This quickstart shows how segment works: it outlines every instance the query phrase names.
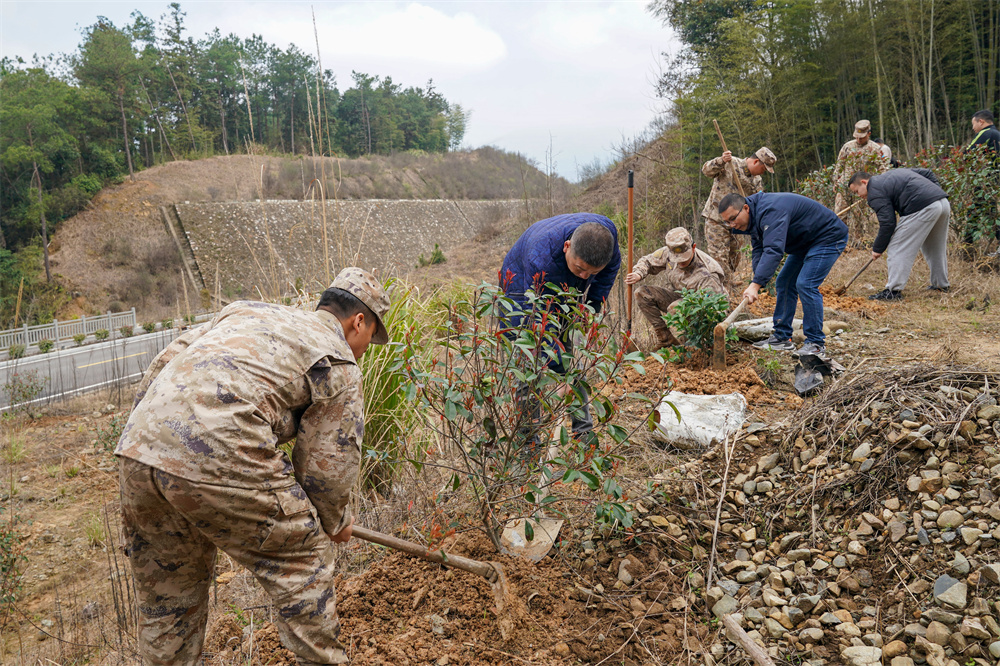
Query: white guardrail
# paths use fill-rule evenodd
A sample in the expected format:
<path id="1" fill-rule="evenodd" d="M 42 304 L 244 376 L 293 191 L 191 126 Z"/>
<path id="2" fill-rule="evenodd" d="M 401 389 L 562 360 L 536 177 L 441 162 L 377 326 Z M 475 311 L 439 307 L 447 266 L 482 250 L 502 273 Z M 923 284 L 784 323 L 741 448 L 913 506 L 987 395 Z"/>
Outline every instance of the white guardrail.
<path id="1" fill-rule="evenodd" d="M 81 334 L 88 336 L 99 330 L 108 330 L 111 338 L 118 329 L 127 326 L 136 327 L 136 318 L 135 307 L 129 311 L 116 313 L 108 312 L 104 315 L 86 316 L 67 321 L 55 320 L 51 323 L 32 326 L 25 325 L 19 328 L 0 331 L 0 350 L 5 350 L 12 345 L 37 346 L 38 342 L 48 339 L 57 344 L 61 342 L 72 341 L 75 336 Z"/>

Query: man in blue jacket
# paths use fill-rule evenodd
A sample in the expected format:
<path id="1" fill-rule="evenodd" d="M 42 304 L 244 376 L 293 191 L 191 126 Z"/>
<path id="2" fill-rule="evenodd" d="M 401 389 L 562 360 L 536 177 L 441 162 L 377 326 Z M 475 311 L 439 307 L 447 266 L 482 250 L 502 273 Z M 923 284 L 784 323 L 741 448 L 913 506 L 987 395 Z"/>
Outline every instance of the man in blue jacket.
<path id="1" fill-rule="evenodd" d="M 547 283 L 575 289 L 583 295 L 584 302 L 599 311 L 610 293 L 621 264 L 617 230 L 613 222 L 605 216 L 587 213 L 571 213 L 544 219 L 533 224 L 523 233 L 505 256 L 499 276 L 501 286 L 507 296 L 527 310 L 525 293 L 529 290 L 539 294 L 552 293 L 543 286 Z M 579 438 L 587 437 L 594 427 L 587 405 L 578 412 L 571 414 L 573 435 Z M 518 392 L 536 422 L 540 417 L 540 407 L 537 402 L 526 397 L 530 387 L 524 386 Z M 518 327 L 522 318 L 516 314 L 509 319 L 509 326 Z M 572 351 L 572 341 L 565 338 L 562 342 L 568 352 Z M 554 366 L 556 370 L 563 371 L 561 363 Z M 534 445 L 533 441 L 528 444 L 530 454 Z"/>
<path id="2" fill-rule="evenodd" d="M 776 304 L 773 317 L 774 331 L 770 338 L 754 345 L 760 348 L 787 351 L 795 349 L 791 340 L 793 320 L 798 300 L 803 304 L 803 330 L 806 340 L 797 355 L 825 354 L 825 335 L 823 331 L 823 301 L 818 289 L 846 246 L 849 233 L 845 223 L 828 208 L 809 198 L 793 193 L 758 193 L 745 198 L 737 194 L 727 195 L 719 204 L 720 215 L 736 234 L 749 234 L 752 248 L 753 281 L 743 293 L 750 304 L 756 300 L 760 289 L 772 278 L 784 254 L 788 256 L 776 282 Z"/>
<path id="3" fill-rule="evenodd" d="M 879 230 L 872 246 L 872 258 L 876 259 L 887 252 L 888 277 L 885 289 L 869 297 L 873 300 L 893 301 L 902 299 L 902 290 L 907 282 L 918 252 L 924 256 L 930 270 L 930 290 L 948 291 L 947 245 L 950 211 L 948 196 L 939 185 L 936 177 L 929 169 L 895 169 L 883 174 L 873 175 L 863 171 L 856 172 L 850 179 L 849 187 L 858 197 L 866 198 L 869 206 L 876 213 L 879 223 Z"/>

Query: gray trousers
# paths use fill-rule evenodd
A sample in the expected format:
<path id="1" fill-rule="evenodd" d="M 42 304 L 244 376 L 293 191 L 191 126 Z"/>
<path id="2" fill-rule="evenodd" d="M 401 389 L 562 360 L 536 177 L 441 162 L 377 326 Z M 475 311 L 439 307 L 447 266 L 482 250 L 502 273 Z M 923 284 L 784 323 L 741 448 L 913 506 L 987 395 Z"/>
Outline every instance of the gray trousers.
<path id="1" fill-rule="evenodd" d="M 895 291 L 901 291 L 907 282 L 918 252 L 924 256 L 930 270 L 930 286 L 942 288 L 949 286 L 947 270 L 947 242 L 950 213 L 950 205 L 948 199 L 941 199 L 910 215 L 901 216 L 886 251 L 887 255 L 888 278 L 886 288 Z"/>

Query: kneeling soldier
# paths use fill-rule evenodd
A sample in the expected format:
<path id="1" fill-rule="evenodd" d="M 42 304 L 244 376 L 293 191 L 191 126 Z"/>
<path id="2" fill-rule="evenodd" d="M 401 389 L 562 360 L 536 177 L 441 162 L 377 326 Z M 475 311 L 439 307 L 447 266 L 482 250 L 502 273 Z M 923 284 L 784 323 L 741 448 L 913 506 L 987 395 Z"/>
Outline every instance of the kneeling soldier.
<path id="1" fill-rule="evenodd" d="M 638 307 L 654 329 L 656 347 L 660 348 L 684 343 L 677 331 L 669 328 L 662 318 L 663 314 L 673 309 L 681 297 L 680 290 L 685 289 L 695 290 L 706 289 L 722 294 L 726 294 L 723 269 L 717 261 L 697 248 L 688 231 L 680 226 L 669 231 L 665 237 L 665 247 L 640 258 L 625 279 L 627 284 L 635 284 L 649 275 L 655 275 L 665 271 L 665 287 L 643 286 L 636 289 L 635 296 Z"/>

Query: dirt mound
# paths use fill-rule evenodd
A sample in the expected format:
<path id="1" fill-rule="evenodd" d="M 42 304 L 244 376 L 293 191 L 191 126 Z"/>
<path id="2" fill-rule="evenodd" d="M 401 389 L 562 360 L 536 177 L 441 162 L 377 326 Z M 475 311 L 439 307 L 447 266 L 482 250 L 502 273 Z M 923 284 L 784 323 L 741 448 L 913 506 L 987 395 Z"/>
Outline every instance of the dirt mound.
<path id="1" fill-rule="evenodd" d="M 819 289 L 823 297 L 823 304 L 825 308 L 829 308 L 841 312 L 854 314 L 865 318 L 872 319 L 886 312 L 886 304 L 875 301 L 871 301 L 866 298 L 846 295 L 838 297 L 834 292 L 840 287 L 824 286 Z M 755 303 L 747 307 L 747 311 L 758 317 L 770 316 L 774 311 L 776 302 L 775 297 L 767 293 L 762 293 Z"/>
<path id="2" fill-rule="evenodd" d="M 745 365 L 732 366 L 721 372 L 706 368 L 697 360 L 684 364 L 668 364 L 662 365 L 654 359 L 648 359 L 642 364 L 646 371 L 643 375 L 631 368 L 626 369 L 624 376 L 624 383 L 613 390 L 616 395 L 637 392 L 657 400 L 665 391 L 673 390 L 698 395 L 715 395 L 738 392 L 744 395 L 750 404 L 772 402 L 771 392 L 752 367 Z"/>

